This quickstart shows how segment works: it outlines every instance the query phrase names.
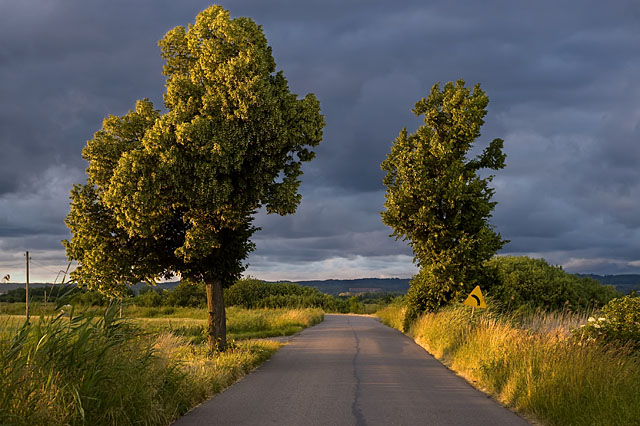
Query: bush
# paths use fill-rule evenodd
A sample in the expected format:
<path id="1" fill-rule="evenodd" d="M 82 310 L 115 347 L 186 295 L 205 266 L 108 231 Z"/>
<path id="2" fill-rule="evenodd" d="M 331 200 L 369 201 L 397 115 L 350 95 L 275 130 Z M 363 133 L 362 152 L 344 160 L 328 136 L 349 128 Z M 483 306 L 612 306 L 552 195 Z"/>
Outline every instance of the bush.
<path id="1" fill-rule="evenodd" d="M 359 314 L 364 313 L 364 306 L 360 301 L 358 297 L 359 296 L 352 296 L 352 297 L 348 299 L 349 308 L 349 312 Z"/>
<path id="2" fill-rule="evenodd" d="M 145 287 L 140 290 L 139 294 L 132 300 L 135 305 L 146 307 L 157 307 L 162 306 L 164 301 L 161 293 L 158 291 L 149 287 Z"/>
<path id="3" fill-rule="evenodd" d="M 179 284 L 166 294 L 166 305 L 172 306 L 191 307 L 205 307 L 207 303 L 205 284 L 201 282 L 197 284 L 187 280 L 181 280 Z"/>
<path id="4" fill-rule="evenodd" d="M 640 348 L 640 298 L 631 295 L 611 300 L 603 309 L 601 313 L 598 317 L 590 317 L 587 324 L 582 325 L 581 328 L 575 331 L 576 335 L 582 339 L 604 342 L 613 342 L 630 345 L 636 348 Z"/>
<path id="5" fill-rule="evenodd" d="M 70 297 L 70 303 L 74 305 L 91 306 L 108 306 L 110 299 L 100 293 L 96 291 L 80 291 Z"/>
<path id="6" fill-rule="evenodd" d="M 500 304 L 503 310 L 534 310 L 538 309 L 547 310 L 557 310 L 566 309 L 574 311 L 586 310 L 601 307 L 620 294 L 612 287 L 603 285 L 599 282 L 589 277 L 581 277 L 564 272 L 561 267 L 549 265 L 544 259 L 534 259 L 527 257 L 498 256 L 485 263 L 488 280 L 482 290 L 495 301 Z"/>
<path id="7" fill-rule="evenodd" d="M 227 306 L 237 306 L 249 309 L 262 308 L 320 308 L 326 311 L 339 312 L 349 312 L 349 307 L 344 300 L 322 293 L 317 288 L 307 287 L 292 283 L 267 283 L 260 280 L 250 278 L 237 281 L 234 285 L 225 290 L 225 301 Z"/>
<path id="8" fill-rule="evenodd" d="M 415 320 L 425 311 L 434 311 L 451 299 L 453 291 L 449 287 L 443 280 L 434 273 L 433 268 L 424 267 L 410 280 L 410 287 L 405 298 L 407 306 L 404 319 L 403 331 L 407 332 Z"/>

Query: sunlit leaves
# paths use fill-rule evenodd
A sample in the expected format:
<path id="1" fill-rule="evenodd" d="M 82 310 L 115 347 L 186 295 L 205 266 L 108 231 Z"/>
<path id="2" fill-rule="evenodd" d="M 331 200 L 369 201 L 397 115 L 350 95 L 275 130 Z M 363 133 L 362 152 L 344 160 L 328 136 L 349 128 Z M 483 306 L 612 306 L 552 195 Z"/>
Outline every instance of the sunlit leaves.
<path id="1" fill-rule="evenodd" d="M 414 253 L 414 260 L 423 269 L 414 279 L 408 295 L 411 316 L 427 308 L 433 309 L 459 296 L 461 292 L 475 284 L 481 274 L 482 262 L 491 257 L 504 243 L 487 222 L 496 203 L 491 201 L 493 189 L 488 186 L 492 176 L 481 178 L 475 173 L 483 167 L 496 170 L 504 167 L 505 156 L 502 152 L 502 140 L 496 139 L 476 158 L 468 160 L 467 155 L 480 132 L 489 99 L 477 84 L 472 90 L 464 86 L 464 81 L 460 80 L 454 84 L 449 81 L 441 91 L 439 84 L 434 85 L 428 97 L 416 102 L 413 113 L 424 116 L 424 125 L 411 135 L 403 128 L 381 166 L 386 173 L 383 182 L 387 187 L 385 209 L 381 214 L 384 223 L 392 228 L 394 237 L 409 241 Z"/>
<path id="2" fill-rule="evenodd" d="M 109 116 L 82 153 L 89 162 L 87 185 L 73 189 L 70 215 L 66 218 L 74 238 L 66 244 L 68 256 L 81 263 L 74 277 L 82 282 L 106 290 L 139 280 L 150 280 L 175 273 L 194 280 L 218 280 L 225 285 L 232 283 L 244 269 L 242 262 L 254 247 L 249 239 L 254 231 L 252 216 L 263 204 L 269 213 L 288 214 L 295 212 L 301 198 L 298 192 L 302 163 L 314 157 L 312 149 L 321 142 L 324 122 L 317 99 L 311 94 L 301 99 L 291 93 L 282 72 L 278 72 L 270 48 L 260 27 L 248 18 L 231 19 L 228 11 L 218 6 L 212 6 L 198 15 L 193 25 L 171 29 L 159 43 L 165 63 L 163 72 L 167 79 L 164 100 L 167 112 L 161 115 L 148 100 L 138 101 L 135 110 L 121 117 Z"/>

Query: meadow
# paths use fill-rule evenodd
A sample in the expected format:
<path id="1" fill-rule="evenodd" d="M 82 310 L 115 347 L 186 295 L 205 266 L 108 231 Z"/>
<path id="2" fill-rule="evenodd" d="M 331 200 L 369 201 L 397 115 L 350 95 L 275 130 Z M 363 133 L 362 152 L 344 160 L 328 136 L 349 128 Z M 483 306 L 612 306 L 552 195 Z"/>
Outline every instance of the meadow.
<path id="1" fill-rule="evenodd" d="M 640 352 L 630 343 L 597 340 L 590 335 L 583 335 L 582 331 L 594 326 L 597 332 L 605 321 L 594 312 L 557 311 L 553 312 L 533 311 L 526 314 L 505 313 L 493 310 L 476 310 L 472 318 L 472 308 L 460 304 L 447 307 L 435 313 L 426 313 L 415 322 L 407 334 L 434 356 L 473 385 L 514 410 L 547 425 L 569 426 L 574 425 L 628 426 L 640 424 Z M 404 307 L 399 303 L 380 310 L 377 315 L 386 325 L 402 330 Z"/>
<path id="2" fill-rule="evenodd" d="M 0 318 L 0 364 L 3 374 L 0 378 L 0 424 L 21 425 L 166 425 L 199 403 L 233 383 L 266 360 L 283 345 L 264 337 L 289 335 L 323 320 L 324 313 L 318 309 L 257 309 L 227 308 L 229 348 L 226 352 L 212 354 L 208 352 L 206 342 L 206 311 L 196 308 L 151 308 L 125 306 L 121 320 L 118 306 L 75 309 L 42 304 L 32 306 L 31 325 L 24 324 L 24 304 L 2 304 Z"/>

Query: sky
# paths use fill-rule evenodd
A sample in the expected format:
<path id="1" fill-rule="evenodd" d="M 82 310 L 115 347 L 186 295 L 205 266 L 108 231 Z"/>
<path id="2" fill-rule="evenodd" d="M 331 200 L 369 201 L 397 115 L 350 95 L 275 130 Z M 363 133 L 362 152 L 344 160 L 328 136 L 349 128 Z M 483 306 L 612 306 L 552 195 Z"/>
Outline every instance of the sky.
<path id="1" fill-rule="evenodd" d="M 408 244 L 389 237 L 391 230 L 380 222 L 385 190 L 380 165 L 402 127 L 414 132 L 421 123 L 410 111 L 435 83 L 464 79 L 469 86 L 479 82 L 491 100 L 481 136 L 476 142 L 478 151 L 495 138 L 503 138 L 507 165 L 494 178 L 496 207 L 491 222 L 508 242 L 499 254 L 540 257 L 573 273 L 640 273 L 640 5 L 639 1 L 541 0 L 533 2 L 457 0 L 434 1 L 316 0 L 240 0 L 218 2 L 235 17 L 248 16 L 261 25 L 271 47 L 279 70 L 283 71 L 294 94 L 316 94 L 327 122 L 316 159 L 305 165 L 301 189 L 303 200 L 295 216 L 256 215 L 256 224 L 264 228 L 252 237 L 258 249 L 249 256 L 247 274 L 267 280 L 294 280 L 377 277 L 409 277 L 416 272 Z M 0 277 L 10 273 L 12 283 L 25 281 L 25 251 L 31 251 L 31 281 L 52 281 L 68 263 L 60 241 L 71 237 L 63 221 L 69 210 L 69 192 L 73 184 L 84 182 L 86 164 L 80 152 L 108 114 L 123 115 L 145 96 L 161 108 L 164 89 L 163 64 L 157 43 L 169 29 L 195 21 L 196 14 L 210 4 L 203 1 L 129 0 L 0 0 Z"/>

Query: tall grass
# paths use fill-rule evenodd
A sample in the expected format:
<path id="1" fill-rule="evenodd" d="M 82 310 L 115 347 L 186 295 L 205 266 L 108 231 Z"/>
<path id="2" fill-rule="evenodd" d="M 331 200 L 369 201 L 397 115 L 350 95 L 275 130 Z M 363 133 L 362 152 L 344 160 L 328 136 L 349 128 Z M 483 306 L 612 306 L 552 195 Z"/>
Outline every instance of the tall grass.
<path id="1" fill-rule="evenodd" d="M 269 337 L 291 335 L 307 327 L 312 326 L 324 320 L 324 313 L 321 309 L 315 308 L 289 309 L 255 309 L 249 310 L 236 307 L 227 308 L 228 316 L 228 321 L 227 325 L 229 335 L 236 338 Z"/>
<path id="2" fill-rule="evenodd" d="M 381 309 L 376 312 L 376 316 L 385 324 L 395 329 L 402 330 L 405 311 L 404 305 L 396 304 L 391 304 L 393 305 L 388 305 Z"/>
<path id="3" fill-rule="evenodd" d="M 490 311 L 476 312 L 473 318 L 468 307 L 460 305 L 444 309 L 437 313 L 428 313 L 419 318 L 409 333 L 419 344 L 463 377 L 507 405 L 523 413 L 531 415 L 548 425 L 640 425 L 640 355 L 627 347 L 621 346 L 590 344 L 573 338 L 570 330 L 585 319 L 568 313 L 545 314 L 538 312 L 526 318 L 501 316 Z M 401 325 L 401 308 L 393 305 L 382 312 L 383 322 L 397 326 Z"/>
<path id="4" fill-rule="evenodd" d="M 232 340 L 239 340 L 253 338 L 261 338 L 292 335 L 305 328 L 321 322 L 324 318 L 324 313 L 319 309 L 246 309 L 235 307 L 227 307 L 227 337 Z M 132 322 L 148 332 L 157 334 L 168 331 L 174 334 L 188 338 L 190 343 L 204 343 L 207 339 L 207 323 L 205 310 L 194 308 L 178 308 L 195 318 L 167 316 L 162 316 L 147 318 L 138 317 L 133 319 Z"/>
<path id="5" fill-rule="evenodd" d="M 180 380 L 180 375 L 174 367 L 162 368 L 156 362 L 150 345 L 138 337 L 133 329 L 115 319 L 115 310 L 108 310 L 103 317 L 96 319 L 82 314 L 66 322 L 61 315 L 22 326 L 13 337 L 0 341 L 0 363 L 3 373 L 0 379 L 0 423 L 21 425 L 60 424 L 132 424 L 139 419 L 138 411 L 143 406 L 150 417 L 143 420 L 144 424 L 160 424 L 172 415 L 163 404 L 167 388 Z"/>
<path id="6" fill-rule="evenodd" d="M 193 344 L 187 336 L 179 336 L 166 329 L 140 329 L 144 322 L 160 319 L 119 320 L 119 306 L 113 306 L 97 318 L 91 310 L 75 316 L 67 314 L 32 319 L 31 324 L 18 323 L 16 317 L 4 317 L 0 345 L 0 424 L 15 425 L 165 425 L 211 395 L 223 389 L 271 356 L 282 344 L 271 341 L 234 341 L 226 352 L 210 356 L 205 345 Z M 268 333 L 270 327 L 277 329 L 310 326 L 322 320 L 322 312 L 306 310 L 266 310 L 253 316 L 244 310 L 230 311 L 230 325 L 234 323 L 239 333 Z M 199 327 L 198 322 L 203 320 L 174 318 L 170 321 L 184 321 L 183 326 Z"/>

